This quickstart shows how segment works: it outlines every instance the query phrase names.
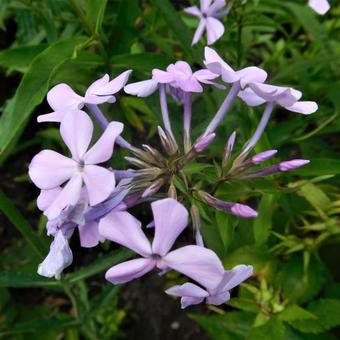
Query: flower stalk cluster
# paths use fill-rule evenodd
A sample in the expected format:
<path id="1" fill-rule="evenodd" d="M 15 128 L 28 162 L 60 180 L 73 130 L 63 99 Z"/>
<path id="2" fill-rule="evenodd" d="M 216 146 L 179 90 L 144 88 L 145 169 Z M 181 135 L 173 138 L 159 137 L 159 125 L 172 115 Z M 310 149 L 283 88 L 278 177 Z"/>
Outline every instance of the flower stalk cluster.
<path id="1" fill-rule="evenodd" d="M 67 241 L 78 228 L 82 247 L 93 247 L 107 239 L 135 251 L 140 257 L 114 266 L 107 271 L 105 278 L 113 284 L 121 284 L 140 277 L 157 267 L 163 273 L 173 269 L 195 281 L 167 289 L 166 294 L 181 297 L 182 308 L 199 303 L 206 299 L 208 303 L 218 305 L 230 299 L 230 290 L 241 283 L 252 275 L 252 266 L 240 265 L 230 270 L 225 270 L 220 260 L 214 252 L 204 246 L 204 239 L 201 233 L 201 222 L 199 210 L 195 203 L 199 201 L 211 207 L 242 218 L 256 218 L 258 213 L 245 203 L 224 201 L 215 196 L 216 189 L 212 192 L 193 183 L 184 171 L 186 165 L 202 155 L 215 140 L 217 127 L 222 123 L 235 102 L 240 99 L 248 106 L 266 105 L 260 123 L 239 154 L 234 154 L 236 132 L 232 133 L 221 153 L 222 174 L 216 181 L 216 186 L 231 180 L 253 179 L 295 169 L 306 164 L 308 160 L 288 160 L 265 168 L 261 165 L 276 154 L 277 150 L 269 150 L 251 156 L 252 151 L 261 137 L 275 108 L 281 106 L 291 111 L 306 114 L 316 111 L 317 105 L 313 102 L 299 101 L 303 94 L 295 89 L 266 84 L 267 73 L 256 66 L 234 71 L 213 49 L 206 47 L 205 52 L 204 69 L 193 71 L 188 63 L 180 61 L 168 66 L 166 70 L 153 69 L 152 79 L 126 84 L 131 71 L 126 71 L 111 81 L 107 74 L 90 85 L 84 96 L 77 95 L 67 84 L 58 84 L 48 92 L 47 100 L 54 112 L 38 117 L 38 122 L 54 122 L 60 124 L 60 134 L 70 152 L 70 158 L 51 150 L 43 150 L 34 157 L 29 168 L 30 178 L 41 191 L 38 201 L 38 207 L 48 219 L 47 233 L 54 237 L 48 256 L 40 265 L 38 271 L 41 275 L 60 278 L 61 273 L 72 261 L 72 252 Z M 145 143 L 138 147 L 132 145 L 122 137 L 124 125 L 120 122 L 109 122 L 98 105 L 116 102 L 114 95 L 123 88 L 129 94 L 145 98 L 158 90 L 163 124 L 157 128 L 161 149 Z M 204 91 L 204 87 L 213 86 L 227 93 L 217 112 L 198 137 L 194 139 L 191 133 L 191 119 L 193 112 L 193 98 Z M 153 220 L 148 226 L 154 228 L 154 240 L 149 241 L 139 221 L 128 212 L 130 208 L 143 202 L 151 202 Z M 168 105 L 171 98 L 183 105 L 183 120 L 182 141 L 176 139 L 178 132 L 173 130 Z M 104 165 L 112 158 L 115 144 L 129 152 L 125 158 L 127 169 L 113 169 Z M 189 222 L 188 203 L 195 237 L 194 243 L 173 250 L 177 238 L 186 228 Z M 92 121 L 86 110 L 103 130 L 101 137 L 90 147 L 93 131 Z M 186 192 L 178 192 L 177 178 L 183 182 Z"/>

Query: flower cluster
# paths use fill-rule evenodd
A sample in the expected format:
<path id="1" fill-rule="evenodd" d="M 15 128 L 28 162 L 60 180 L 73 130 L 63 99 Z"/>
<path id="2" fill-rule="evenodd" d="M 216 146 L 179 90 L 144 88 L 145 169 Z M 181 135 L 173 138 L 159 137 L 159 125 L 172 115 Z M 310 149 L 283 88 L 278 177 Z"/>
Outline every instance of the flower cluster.
<path id="1" fill-rule="evenodd" d="M 68 242 L 75 229 L 79 231 L 81 247 L 93 247 L 105 240 L 112 241 L 130 249 L 141 257 L 114 266 L 107 271 L 106 279 L 114 284 L 121 284 L 140 277 L 158 267 L 163 273 L 173 269 L 195 281 L 167 289 L 166 294 L 181 297 L 182 308 L 199 303 L 206 299 L 207 303 L 219 305 L 230 299 L 230 290 L 251 276 L 253 270 L 251 266 L 239 265 L 230 270 L 225 270 L 221 261 L 213 251 L 205 247 L 200 230 L 200 211 L 194 202 L 198 201 L 212 207 L 242 218 L 256 218 L 257 212 L 245 203 L 224 201 L 215 196 L 216 190 L 212 192 L 191 183 L 183 171 L 185 165 L 200 156 L 214 140 L 217 128 L 222 122 L 235 101 L 239 99 L 249 106 L 266 105 L 258 127 L 238 154 L 234 154 L 235 132 L 231 134 L 221 155 L 223 172 L 216 182 L 217 186 L 226 181 L 257 178 L 291 170 L 306 164 L 308 160 L 298 159 L 285 161 L 263 168 L 265 162 L 276 154 L 278 150 L 268 150 L 254 155 L 250 155 L 262 135 L 275 107 L 280 106 L 290 111 L 309 115 L 318 109 L 315 102 L 300 101 L 302 93 L 292 88 L 266 84 L 267 74 L 264 70 L 253 66 L 236 71 L 222 59 L 213 49 L 206 47 L 205 52 L 204 69 L 193 71 L 189 64 L 184 61 L 169 65 L 166 70 L 153 69 L 151 79 L 125 85 L 131 71 L 127 71 L 110 81 L 108 74 L 90 85 L 84 96 L 77 95 L 66 83 L 57 85 L 49 91 L 47 98 L 53 112 L 38 117 L 38 122 L 60 122 L 60 134 L 70 152 L 69 158 L 51 150 L 43 150 L 34 157 L 29 167 L 30 178 L 41 191 L 37 202 L 39 208 L 47 218 L 47 233 L 54 237 L 49 253 L 38 269 L 39 275 L 60 278 L 61 273 L 72 261 L 72 252 Z M 157 129 L 163 150 L 144 144 L 140 148 L 133 146 L 122 137 L 123 124 L 119 122 L 109 122 L 97 105 L 116 102 L 114 95 L 123 88 L 127 94 L 145 97 L 159 91 L 163 127 Z M 227 94 L 219 109 L 196 140 L 192 138 L 191 123 L 193 96 L 203 92 L 205 86 L 214 86 Z M 151 202 L 153 221 L 148 225 L 154 228 L 154 239 L 149 241 L 139 221 L 128 212 L 130 208 L 143 202 Z M 183 106 L 183 144 L 175 138 L 168 110 L 168 101 L 171 97 Z M 109 169 L 104 163 L 112 159 L 114 144 L 129 151 L 131 155 L 125 158 L 131 169 Z M 196 244 L 173 249 L 176 240 L 188 225 L 189 215 L 187 207 L 190 203 L 191 220 L 195 233 Z M 90 146 L 94 128 L 90 115 L 81 109 L 87 109 L 103 130 L 102 135 Z M 223 1 L 217 1 L 210 7 L 210 1 L 201 3 L 207 14 L 211 15 L 220 9 Z M 177 194 L 175 176 L 180 176 L 188 189 L 188 195 Z"/>

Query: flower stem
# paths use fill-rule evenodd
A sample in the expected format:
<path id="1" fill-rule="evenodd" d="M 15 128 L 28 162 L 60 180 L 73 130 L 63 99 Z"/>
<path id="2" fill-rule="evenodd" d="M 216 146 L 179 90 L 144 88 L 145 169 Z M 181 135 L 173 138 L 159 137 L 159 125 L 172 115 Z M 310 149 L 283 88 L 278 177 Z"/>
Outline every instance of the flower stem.
<path id="1" fill-rule="evenodd" d="M 210 133 L 214 132 L 217 127 L 222 121 L 225 117 L 232 105 L 239 92 L 241 87 L 239 82 L 235 82 L 232 86 L 231 89 L 212 120 L 209 124 L 204 133 L 204 136 Z"/>
<path id="2" fill-rule="evenodd" d="M 252 150 L 257 143 L 261 137 L 267 125 L 272 113 L 275 106 L 275 102 L 268 102 L 265 109 L 258 126 L 254 134 L 248 142 L 240 155 L 243 158 Z"/>
<path id="3" fill-rule="evenodd" d="M 105 130 L 109 123 L 109 122 L 97 105 L 91 104 L 86 104 L 86 105 L 93 115 L 103 130 Z M 123 148 L 124 148 L 132 152 L 134 152 L 138 151 L 138 149 L 134 147 L 122 137 L 118 136 L 116 139 L 116 143 Z"/>
<path id="4" fill-rule="evenodd" d="M 183 116 L 184 136 L 184 150 L 186 154 L 191 148 L 191 144 L 190 131 L 191 125 L 192 105 L 192 97 L 191 93 L 184 92 L 184 112 Z"/>
<path id="5" fill-rule="evenodd" d="M 162 117 L 165 129 L 168 134 L 174 139 L 175 139 L 172 131 L 171 124 L 169 117 L 166 95 L 166 88 L 164 84 L 159 84 L 160 102 Z"/>

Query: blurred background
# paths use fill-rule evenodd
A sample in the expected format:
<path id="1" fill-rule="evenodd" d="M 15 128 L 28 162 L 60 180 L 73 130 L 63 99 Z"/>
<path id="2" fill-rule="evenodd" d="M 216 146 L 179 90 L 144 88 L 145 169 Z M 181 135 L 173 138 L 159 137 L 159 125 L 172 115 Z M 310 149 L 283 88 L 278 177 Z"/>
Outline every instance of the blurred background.
<path id="1" fill-rule="evenodd" d="M 279 149 L 277 159 L 305 158 L 312 160 L 309 165 L 291 173 L 249 183 L 228 183 L 219 188 L 218 197 L 227 200 L 250 200 L 260 213 L 256 220 L 241 220 L 221 212 L 209 211 L 201 226 L 205 241 L 221 258 L 227 268 L 242 263 L 253 264 L 255 276 L 232 294 L 233 298 L 228 304 L 217 307 L 203 305 L 181 310 L 179 301 L 164 295 L 164 289 L 181 280 L 174 272 L 160 278 L 155 272 L 123 286 L 114 286 L 105 281 L 104 274 L 107 268 L 131 256 L 129 252 L 111 243 L 104 243 L 93 249 L 81 248 L 76 235 L 71 242 L 74 260 L 59 282 L 36 275 L 37 266 L 47 253 L 51 239 L 46 236 L 45 223 L 36 206 L 37 190 L 28 178 L 27 167 L 33 156 L 43 148 L 65 151 L 56 124 L 37 124 L 36 116 L 50 111 L 45 98 L 48 90 L 57 83 L 66 82 L 80 94 L 96 79 L 106 73 L 114 76 L 127 69 L 134 69 L 130 81 L 149 79 L 152 68 L 163 68 L 177 60 L 186 60 L 195 68 L 202 68 L 204 40 L 191 48 L 191 40 L 198 23 L 196 19 L 185 14 L 182 9 L 190 5 L 198 5 L 198 1 L 139 0 L 0 0 L 0 167 L 0 338 L 9 339 L 227 339 L 327 340 L 340 338 L 340 286 L 339 282 L 340 204 L 339 180 L 340 32 L 340 6 L 333 0 L 331 10 L 324 16 L 317 15 L 307 5 L 307 1 L 252 0 L 228 1 L 230 12 L 223 20 L 226 30 L 224 36 L 212 46 L 235 69 L 255 64 L 267 70 L 271 83 L 297 88 L 303 92 L 305 100 L 315 100 L 320 108 L 314 115 L 304 116 L 278 109 L 255 150 Z M 142 99 L 121 94 L 116 104 L 104 106 L 106 116 L 125 123 L 124 137 L 137 146 L 146 142 L 157 146 L 156 128 L 161 122 L 157 95 Z M 227 138 L 236 129 L 238 136 L 236 148 L 240 148 L 254 130 L 263 108 L 249 109 L 239 101 L 217 132 L 217 139 L 206 152 L 208 160 L 219 161 Z M 224 91 L 209 89 L 201 96 L 193 99 L 193 135 L 198 136 L 224 98 Z M 174 101 L 170 106 L 171 117 L 176 131 L 181 131 L 181 109 Z M 192 168 L 193 177 L 200 176 L 209 184 L 214 178 L 213 170 Z M 147 205 L 134 208 L 135 216 L 147 223 L 151 220 Z M 114 168 L 127 168 L 123 156 L 127 154 L 118 148 Z M 180 242 L 189 240 L 192 235 L 186 235 Z"/>

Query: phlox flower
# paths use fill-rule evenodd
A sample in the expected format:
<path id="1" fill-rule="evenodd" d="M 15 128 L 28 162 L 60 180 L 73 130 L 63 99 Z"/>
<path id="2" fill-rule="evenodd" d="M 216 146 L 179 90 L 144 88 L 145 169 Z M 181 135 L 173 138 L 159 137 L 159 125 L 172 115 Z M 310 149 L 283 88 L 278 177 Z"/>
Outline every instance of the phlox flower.
<path id="1" fill-rule="evenodd" d="M 216 86 L 220 86 L 210 81 L 218 76 L 213 73 L 204 69 L 193 72 L 189 64 L 184 61 L 178 61 L 174 64 L 170 64 L 165 71 L 158 69 L 153 69 L 152 74 L 152 79 L 129 84 L 124 87 L 124 91 L 129 94 L 138 96 L 139 97 L 146 97 L 155 92 L 158 88 L 159 84 L 166 84 L 173 88 L 177 89 L 184 92 L 197 92 L 195 93 L 203 92 L 203 88 L 201 84 L 211 84 Z"/>
<path id="2" fill-rule="evenodd" d="M 105 275 L 106 279 L 114 284 L 119 284 L 127 282 L 140 277 L 157 267 L 162 270 L 166 270 L 173 269 L 191 278 L 206 287 L 212 288 L 216 287 L 216 282 L 220 280 L 221 275 L 224 271 L 221 262 L 213 251 L 199 246 L 193 245 L 185 246 L 175 250 L 170 251 L 175 241 L 179 235 L 187 226 L 188 218 L 188 213 L 182 204 L 171 198 L 154 201 L 151 205 L 154 219 L 154 225 L 155 235 L 152 243 L 148 240 L 141 227 L 141 223 L 127 212 L 113 212 L 101 219 L 99 226 L 99 233 L 106 238 L 124 246 L 132 250 L 142 257 L 121 263 L 110 268 Z"/>
<path id="3" fill-rule="evenodd" d="M 85 92 L 85 96 L 83 97 L 77 94 L 69 85 L 62 83 L 55 86 L 47 93 L 47 101 L 54 112 L 38 116 L 38 122 L 61 122 L 66 113 L 79 110 L 87 104 L 92 105 L 98 105 L 106 102 L 111 103 L 115 102 L 115 98 L 113 95 L 121 90 L 125 85 L 131 72 L 129 69 L 110 81 L 109 75 L 107 73 L 101 78 L 92 83 Z"/>
<path id="4" fill-rule="evenodd" d="M 225 0 L 214 0 L 216 1 L 208 0 L 200 0 L 200 8 L 193 6 L 183 9 L 188 14 L 198 17 L 200 21 L 195 33 L 192 41 L 192 45 L 196 44 L 202 36 L 206 29 L 207 35 L 207 41 L 208 45 L 212 44 L 216 41 L 223 35 L 225 30 L 223 24 L 217 19 L 226 15 L 227 13 L 219 12 L 226 4 Z"/>
<path id="5" fill-rule="evenodd" d="M 181 307 L 183 309 L 191 305 L 199 304 L 205 299 L 208 304 L 221 305 L 230 299 L 230 293 L 229 291 L 240 284 L 251 276 L 253 272 L 253 267 L 249 265 L 238 265 L 229 271 L 225 271 L 221 275 L 220 280 L 214 288 L 208 288 L 204 289 L 193 283 L 186 283 L 182 285 L 178 285 L 170 288 L 165 291 L 168 295 L 177 296 L 181 297 Z"/>
<path id="6" fill-rule="evenodd" d="M 93 123 L 86 113 L 82 111 L 76 111 L 71 115 L 67 115 L 61 123 L 60 128 L 61 136 L 71 153 L 71 159 L 51 150 L 44 150 L 37 154 L 32 160 L 29 167 L 29 175 L 31 179 L 37 187 L 44 190 L 53 189 L 67 182 L 53 202 L 43 213 L 50 219 L 56 218 L 65 207 L 69 205 L 74 205 L 78 202 L 83 184 L 84 182 L 91 207 L 105 200 L 111 194 L 115 187 L 115 177 L 113 172 L 103 167 L 96 165 L 108 161 L 112 155 L 115 139 L 119 136 L 123 129 L 123 124 L 118 122 L 111 122 L 107 127 L 102 135 L 92 147 L 88 150 L 93 134 Z"/>
<path id="7" fill-rule="evenodd" d="M 328 1 L 326 0 L 309 0 L 308 3 L 309 7 L 310 7 L 317 13 L 321 15 L 327 14 L 325 13 L 328 12 L 330 8 L 330 5 Z"/>
<path id="8" fill-rule="evenodd" d="M 247 84 L 254 82 L 263 83 L 267 78 L 267 73 L 262 69 L 254 66 L 244 68 L 240 70 L 236 71 L 227 63 L 222 59 L 216 51 L 209 47 L 205 47 L 205 58 L 204 63 L 208 70 L 220 76 L 223 81 L 227 83 L 234 83 L 239 82 L 241 88 L 245 88 Z"/>
<path id="9" fill-rule="evenodd" d="M 271 103 L 279 105 L 290 111 L 305 114 L 310 114 L 315 112 L 318 108 L 317 104 L 312 101 L 298 101 L 302 96 L 301 92 L 292 88 L 259 83 L 257 82 L 249 83 L 249 87 L 239 93 L 238 95 L 247 105 L 252 106 L 258 106 L 264 103 Z"/>

